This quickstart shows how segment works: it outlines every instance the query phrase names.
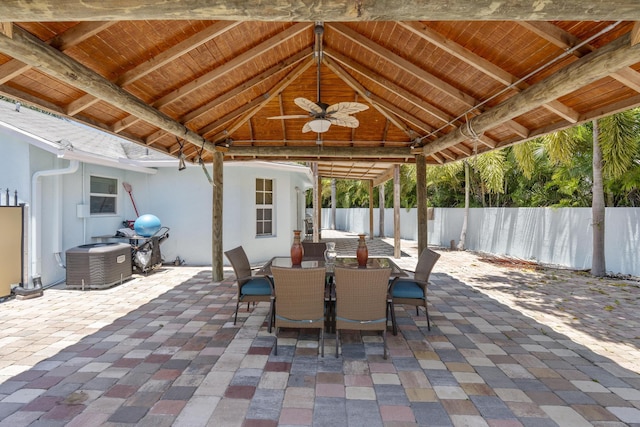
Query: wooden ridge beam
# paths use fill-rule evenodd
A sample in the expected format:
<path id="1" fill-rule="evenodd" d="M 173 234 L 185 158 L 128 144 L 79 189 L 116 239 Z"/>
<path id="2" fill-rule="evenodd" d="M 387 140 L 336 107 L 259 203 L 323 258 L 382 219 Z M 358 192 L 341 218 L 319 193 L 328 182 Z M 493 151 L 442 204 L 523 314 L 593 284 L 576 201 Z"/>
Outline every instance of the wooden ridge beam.
<path id="1" fill-rule="evenodd" d="M 470 126 L 476 134 L 480 134 L 504 122 L 578 89 L 607 76 L 611 73 L 640 61 L 640 45 L 632 46 L 630 42 L 630 34 L 627 33 L 616 40 L 571 64 L 502 103 L 471 119 Z M 469 139 L 461 126 L 454 131 L 424 146 L 423 155 L 430 155 Z"/>

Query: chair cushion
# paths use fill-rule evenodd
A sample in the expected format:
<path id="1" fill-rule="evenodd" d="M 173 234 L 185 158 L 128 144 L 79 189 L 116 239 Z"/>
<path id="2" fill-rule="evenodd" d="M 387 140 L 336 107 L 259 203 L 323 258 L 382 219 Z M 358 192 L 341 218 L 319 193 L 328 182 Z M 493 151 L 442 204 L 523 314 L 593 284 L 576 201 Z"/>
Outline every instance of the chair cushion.
<path id="1" fill-rule="evenodd" d="M 392 297 L 397 298 L 404 298 L 423 299 L 425 298 L 422 287 L 415 282 L 398 281 L 393 288 Z"/>
<path id="2" fill-rule="evenodd" d="M 241 295 L 271 295 L 271 289 L 270 284 L 268 280 L 264 278 L 258 278 L 254 279 L 251 279 L 241 287 Z"/>

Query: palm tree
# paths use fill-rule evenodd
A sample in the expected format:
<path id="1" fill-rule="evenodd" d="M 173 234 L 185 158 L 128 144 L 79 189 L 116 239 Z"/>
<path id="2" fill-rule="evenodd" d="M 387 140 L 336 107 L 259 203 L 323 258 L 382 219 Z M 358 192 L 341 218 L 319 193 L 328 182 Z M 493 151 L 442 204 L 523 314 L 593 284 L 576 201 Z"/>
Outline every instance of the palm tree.
<path id="1" fill-rule="evenodd" d="M 482 201 L 484 207 L 485 201 L 484 193 L 487 193 L 489 198 L 494 194 L 496 195 L 496 205 L 498 204 L 499 194 L 504 193 L 505 161 L 506 158 L 504 150 L 495 150 L 474 157 L 471 163 L 468 161 L 464 161 L 465 182 L 465 206 L 462 229 L 459 242 L 457 246 L 459 250 L 464 250 L 468 223 L 468 219 L 470 203 L 470 194 L 471 168 L 477 173 L 480 179 L 479 185 L 483 194 Z"/>
<path id="2" fill-rule="evenodd" d="M 582 125 L 544 136 L 536 140 L 513 147 L 514 157 L 525 177 L 530 178 L 535 166 L 531 163 L 544 154 L 556 168 L 553 177 L 556 184 L 563 183 L 558 190 L 570 196 L 571 204 L 576 203 L 576 198 L 585 193 L 584 188 L 590 188 L 591 195 L 593 235 L 592 275 L 601 276 L 606 275 L 606 265 L 604 253 L 604 223 L 605 213 L 604 182 L 609 179 L 619 179 L 633 166 L 640 156 L 640 142 L 638 134 L 640 127 L 640 109 L 635 109 L 619 113 Z M 591 159 L 591 174 L 587 173 L 582 166 L 587 165 L 586 161 L 590 153 Z M 584 144 L 591 139 L 591 153 L 582 149 Z"/>
<path id="3" fill-rule="evenodd" d="M 634 163 L 634 159 L 638 158 L 640 143 L 638 132 L 640 128 L 640 109 L 634 109 L 593 121 L 593 193 L 592 212 L 593 234 L 593 254 L 591 274 L 600 277 L 606 275 L 606 267 L 604 245 L 605 231 L 604 227 L 605 213 L 605 203 L 603 177 L 612 178 L 620 178 Z"/>
<path id="4" fill-rule="evenodd" d="M 466 236 L 468 224 L 469 208 L 470 188 L 470 181 L 469 164 L 466 158 L 463 162 L 464 167 L 465 181 L 465 203 L 464 210 L 463 223 L 459 241 L 457 247 L 458 250 L 464 250 L 465 246 Z"/>
<path id="5" fill-rule="evenodd" d="M 605 208 L 603 178 L 602 174 L 603 170 L 603 164 L 602 151 L 599 138 L 599 128 L 598 121 L 594 119 L 592 132 L 593 140 L 593 181 L 592 218 L 592 235 L 593 237 L 591 274 L 598 277 L 603 277 L 606 273 L 606 267 L 604 242 L 605 232 Z"/>

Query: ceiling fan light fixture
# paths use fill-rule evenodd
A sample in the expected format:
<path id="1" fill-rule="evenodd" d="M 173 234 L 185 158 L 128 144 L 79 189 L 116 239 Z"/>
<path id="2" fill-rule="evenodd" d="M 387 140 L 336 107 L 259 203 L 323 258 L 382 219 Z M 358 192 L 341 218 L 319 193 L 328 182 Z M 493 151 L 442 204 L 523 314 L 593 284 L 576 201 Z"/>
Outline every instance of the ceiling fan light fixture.
<path id="1" fill-rule="evenodd" d="M 321 118 L 311 120 L 308 124 L 312 131 L 318 133 L 323 133 L 328 131 L 331 125 L 331 123 L 329 120 Z"/>

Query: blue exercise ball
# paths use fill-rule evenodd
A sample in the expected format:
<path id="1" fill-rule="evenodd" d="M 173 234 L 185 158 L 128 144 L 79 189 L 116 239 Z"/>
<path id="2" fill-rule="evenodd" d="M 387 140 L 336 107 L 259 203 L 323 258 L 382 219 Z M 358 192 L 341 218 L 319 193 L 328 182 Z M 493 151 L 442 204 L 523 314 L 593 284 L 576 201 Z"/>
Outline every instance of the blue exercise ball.
<path id="1" fill-rule="evenodd" d="M 159 218 L 154 215 L 150 214 L 144 214 L 137 218 L 134 223 L 134 229 L 137 235 L 145 237 L 150 237 L 159 231 L 161 227 L 161 223 Z"/>

